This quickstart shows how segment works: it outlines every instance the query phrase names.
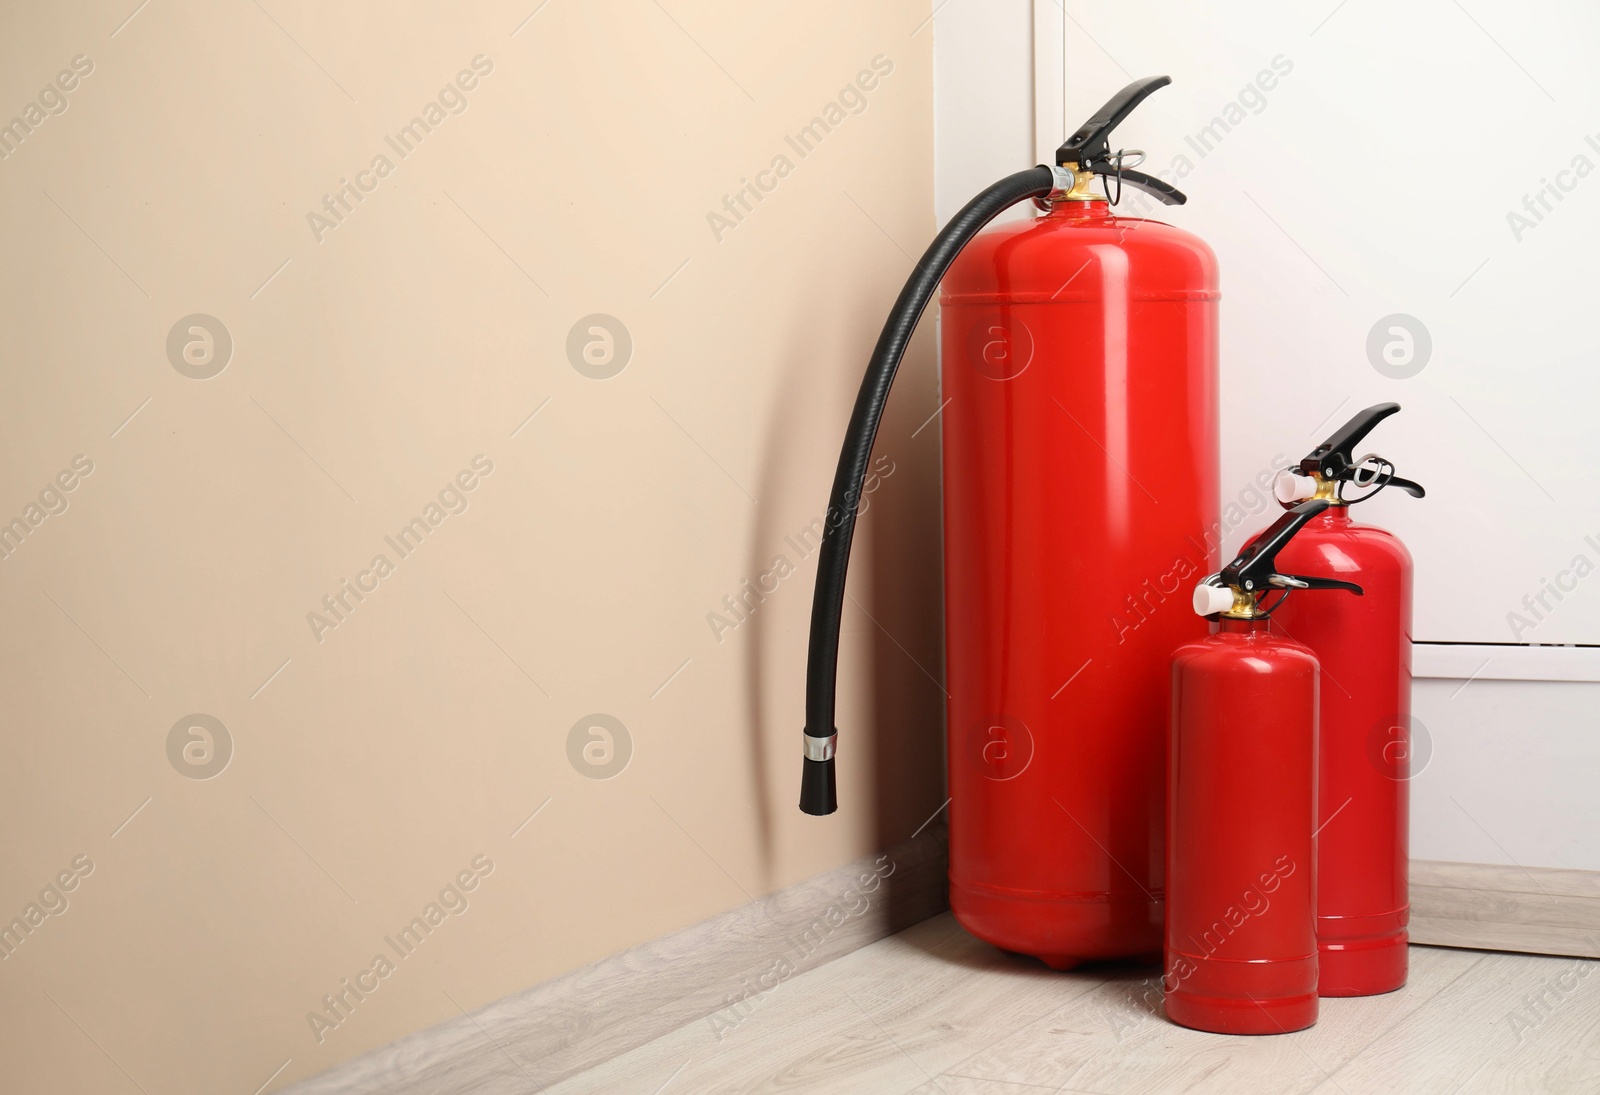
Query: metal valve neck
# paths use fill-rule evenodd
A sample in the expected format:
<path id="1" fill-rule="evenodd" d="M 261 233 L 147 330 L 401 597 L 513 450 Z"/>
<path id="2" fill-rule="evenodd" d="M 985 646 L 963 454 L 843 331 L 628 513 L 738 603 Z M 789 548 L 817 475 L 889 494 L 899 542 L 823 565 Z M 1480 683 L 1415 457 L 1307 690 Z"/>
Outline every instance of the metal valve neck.
<path id="1" fill-rule="evenodd" d="M 1240 617 L 1224 614 L 1219 617 L 1219 631 L 1225 633 L 1257 633 L 1270 630 L 1272 625 L 1269 617 L 1263 616 Z"/>
<path id="2" fill-rule="evenodd" d="M 1051 195 L 1051 201 L 1090 202 L 1107 202 L 1107 197 L 1103 192 L 1099 192 L 1094 185 L 1097 177 L 1093 172 L 1082 168 L 1076 163 L 1062 164 L 1062 176 L 1070 173 L 1071 179 L 1070 187 L 1063 193 Z"/>
<path id="3" fill-rule="evenodd" d="M 1233 597 L 1233 605 L 1219 614 L 1219 619 L 1238 620 L 1250 620 L 1265 619 L 1259 612 L 1260 593 L 1246 591 L 1237 587 L 1229 587 Z"/>
<path id="4" fill-rule="evenodd" d="M 1326 478 L 1316 472 L 1311 476 L 1317 481 L 1316 492 L 1312 495 L 1312 499 L 1324 501 L 1331 507 L 1345 508 L 1350 504 L 1339 496 L 1339 481 L 1331 478 Z"/>

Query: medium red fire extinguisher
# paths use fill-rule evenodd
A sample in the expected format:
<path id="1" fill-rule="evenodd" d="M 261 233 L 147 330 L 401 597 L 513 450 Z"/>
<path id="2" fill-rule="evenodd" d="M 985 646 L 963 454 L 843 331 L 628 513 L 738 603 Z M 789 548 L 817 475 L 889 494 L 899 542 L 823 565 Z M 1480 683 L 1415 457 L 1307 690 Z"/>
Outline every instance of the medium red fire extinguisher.
<path id="1" fill-rule="evenodd" d="M 1354 449 L 1381 420 L 1401 409 L 1393 402 L 1364 409 L 1275 483 L 1275 494 L 1285 505 L 1313 497 L 1330 503 L 1280 554 L 1281 566 L 1358 581 L 1367 593 L 1361 600 L 1341 599 L 1331 604 L 1292 602 L 1274 617 L 1282 630 L 1310 648 L 1321 663 L 1323 679 L 1320 706 L 1318 885 L 1319 993 L 1324 996 L 1360 996 L 1400 989 L 1407 977 L 1409 779 L 1412 773 L 1411 698 L 1412 561 L 1404 545 L 1388 531 L 1352 520 L 1349 508 L 1391 485 L 1423 498 L 1423 487 L 1396 475 L 1393 463 L 1376 454 L 1354 457 Z"/>
<path id="2" fill-rule="evenodd" d="M 856 503 L 882 406 L 911 329 L 942 275 L 942 447 L 951 905 L 961 924 L 983 940 L 1066 969 L 1084 960 L 1158 954 L 1162 939 L 1165 682 L 1170 651 L 1207 628 L 1184 605 L 1188 582 L 1214 569 L 1218 494 L 1216 261 L 1204 241 L 1162 222 L 1116 215 L 1102 187 L 1135 187 L 1170 205 L 1186 199 L 1163 181 L 1137 171 L 1108 143 L 1112 130 L 1168 77 L 1135 81 L 1106 104 L 1058 150 L 1055 163 L 1005 179 L 970 203 L 930 245 L 886 324 L 855 407 L 836 478 L 813 606 L 801 809 L 820 814 L 835 810 L 833 718 L 839 615 Z M 1001 209 L 1032 197 L 1045 215 L 978 234 Z"/>
<path id="3" fill-rule="evenodd" d="M 1219 619 L 1217 632 L 1179 647 L 1173 656 L 1167 806 L 1167 920 L 1163 986 L 1167 1018 L 1185 1027 L 1227 1034 L 1269 1034 L 1305 1029 L 1316 1021 L 1318 1009 L 1315 831 L 1319 667 L 1314 653 L 1273 627 L 1273 614 L 1294 589 L 1345 590 L 1360 595 L 1363 589 L 1347 581 L 1278 572 L 1280 553 L 1295 534 L 1327 508 L 1327 502 L 1313 499 L 1298 506 L 1248 543 L 1231 563 L 1194 589 L 1194 611 Z"/>

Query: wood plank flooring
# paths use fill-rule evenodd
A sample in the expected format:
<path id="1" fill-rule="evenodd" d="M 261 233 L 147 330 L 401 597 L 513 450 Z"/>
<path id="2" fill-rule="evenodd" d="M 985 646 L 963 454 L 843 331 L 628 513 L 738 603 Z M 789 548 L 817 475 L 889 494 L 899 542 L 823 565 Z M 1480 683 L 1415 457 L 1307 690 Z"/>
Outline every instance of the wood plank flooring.
<path id="1" fill-rule="evenodd" d="M 1319 1024 L 1298 1034 L 1253 1038 L 1207 1035 L 1168 1024 L 1150 984 L 1154 970 L 1115 967 L 1059 974 L 1027 959 L 1008 956 L 969 937 L 947 913 L 751 996 L 745 1007 L 685 1025 L 591 1069 L 543 1089 L 550 1094 L 885 1093 L 889 1095 L 1145 1095 L 1164 1092 L 1223 1093 L 1230 1095 L 1504 1095 L 1600 1092 L 1600 961 L 1413 946 L 1410 984 L 1386 997 L 1324 1001 Z M 483 1052 L 505 1062 L 488 1085 L 480 1069 L 471 1088 L 480 1094 L 537 1090 L 538 1062 L 516 1060 L 486 1039 Z"/>

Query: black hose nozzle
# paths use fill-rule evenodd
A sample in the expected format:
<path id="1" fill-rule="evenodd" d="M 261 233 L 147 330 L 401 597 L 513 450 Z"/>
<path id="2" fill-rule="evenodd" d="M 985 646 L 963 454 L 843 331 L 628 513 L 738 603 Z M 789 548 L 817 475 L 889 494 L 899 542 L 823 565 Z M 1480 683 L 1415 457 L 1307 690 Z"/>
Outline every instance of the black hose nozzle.
<path id="1" fill-rule="evenodd" d="M 806 815 L 823 816 L 836 812 L 838 807 L 834 757 L 823 760 L 804 759 L 799 807 Z"/>

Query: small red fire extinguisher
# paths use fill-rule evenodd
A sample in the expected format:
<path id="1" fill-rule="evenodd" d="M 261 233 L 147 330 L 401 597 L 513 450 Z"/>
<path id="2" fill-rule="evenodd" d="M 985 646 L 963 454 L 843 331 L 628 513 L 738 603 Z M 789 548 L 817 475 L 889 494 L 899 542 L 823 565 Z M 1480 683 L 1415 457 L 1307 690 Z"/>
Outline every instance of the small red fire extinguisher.
<path id="1" fill-rule="evenodd" d="M 1226 1034 L 1269 1034 L 1305 1029 L 1318 1018 L 1315 862 L 1316 766 L 1319 667 L 1313 652 L 1274 629 L 1270 617 L 1294 589 L 1363 591 L 1351 582 L 1278 572 L 1278 554 L 1298 531 L 1329 507 L 1322 499 L 1300 504 L 1247 544 L 1232 562 L 1194 589 L 1195 612 L 1219 618 L 1218 631 L 1178 648 L 1173 656 L 1167 822 L 1167 891 L 1164 990 L 1168 1018 L 1185 1027 Z"/>
<path id="2" fill-rule="evenodd" d="M 1393 485 L 1420 499 L 1424 488 L 1394 474 L 1394 464 L 1379 455 L 1353 457 L 1354 448 L 1382 420 L 1400 410 L 1397 403 L 1383 403 L 1361 411 L 1292 470 L 1280 473 L 1274 492 L 1285 505 L 1316 497 L 1330 504 L 1280 553 L 1281 566 L 1358 581 L 1367 593 L 1360 601 L 1288 605 L 1274 619 L 1282 631 L 1313 650 L 1323 670 L 1320 705 L 1318 883 L 1319 995 L 1326 996 L 1374 995 L 1400 989 L 1407 977 L 1409 779 L 1414 773 L 1410 714 L 1411 670 L 1412 560 L 1403 544 L 1388 531 L 1351 520 L 1350 507 Z M 1366 492 L 1348 496 L 1350 486 Z"/>

